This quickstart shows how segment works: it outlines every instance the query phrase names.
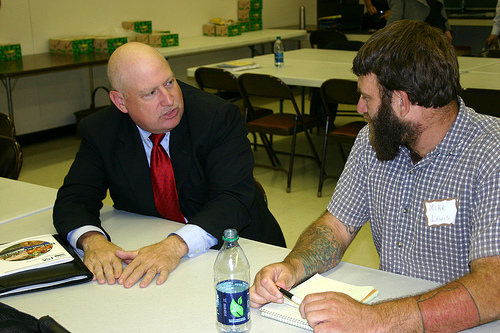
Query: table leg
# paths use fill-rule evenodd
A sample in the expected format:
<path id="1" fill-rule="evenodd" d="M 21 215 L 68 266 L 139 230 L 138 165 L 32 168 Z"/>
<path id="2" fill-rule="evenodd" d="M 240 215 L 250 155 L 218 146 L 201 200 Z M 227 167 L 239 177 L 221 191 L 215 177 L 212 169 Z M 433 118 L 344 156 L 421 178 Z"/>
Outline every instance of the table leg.
<path id="1" fill-rule="evenodd" d="M 6 76 L 5 79 L 2 79 L 2 83 L 3 83 L 6 89 L 7 98 L 8 108 L 9 117 L 11 118 L 12 122 L 14 122 L 13 106 L 12 97 L 12 89 L 10 79 L 10 77 Z"/>
<path id="2" fill-rule="evenodd" d="M 94 86 L 93 71 L 93 66 L 89 66 L 89 80 L 90 92 L 90 96 L 92 96 L 94 90 Z"/>

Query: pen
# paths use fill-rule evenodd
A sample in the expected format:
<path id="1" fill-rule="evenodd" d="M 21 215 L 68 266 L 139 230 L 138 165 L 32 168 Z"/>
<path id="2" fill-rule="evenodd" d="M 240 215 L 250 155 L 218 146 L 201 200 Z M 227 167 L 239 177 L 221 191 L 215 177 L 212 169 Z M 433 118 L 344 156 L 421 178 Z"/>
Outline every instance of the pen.
<path id="1" fill-rule="evenodd" d="M 301 304 L 302 300 L 302 299 L 294 295 L 290 292 L 278 286 L 277 285 L 278 290 L 285 296 L 292 301 L 299 305 Z"/>

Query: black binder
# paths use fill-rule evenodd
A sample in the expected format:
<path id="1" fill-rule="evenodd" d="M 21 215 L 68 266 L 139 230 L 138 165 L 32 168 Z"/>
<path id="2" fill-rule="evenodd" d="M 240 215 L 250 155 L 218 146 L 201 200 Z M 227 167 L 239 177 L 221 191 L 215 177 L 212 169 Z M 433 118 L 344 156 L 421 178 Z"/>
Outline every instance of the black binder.
<path id="1" fill-rule="evenodd" d="M 93 275 L 83 263 L 79 257 L 70 246 L 63 242 L 59 235 L 53 235 L 56 240 L 73 256 L 74 260 L 64 263 L 46 267 L 26 271 L 8 275 L 0 278 L 0 297 L 17 294 L 48 289 L 61 287 L 71 285 L 84 283 L 92 280 Z"/>

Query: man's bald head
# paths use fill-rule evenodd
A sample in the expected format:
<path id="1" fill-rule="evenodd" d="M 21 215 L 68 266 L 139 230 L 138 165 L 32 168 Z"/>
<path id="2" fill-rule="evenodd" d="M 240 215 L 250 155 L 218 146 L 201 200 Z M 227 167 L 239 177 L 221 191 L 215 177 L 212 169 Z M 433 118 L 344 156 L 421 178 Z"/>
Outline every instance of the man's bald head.
<path id="1" fill-rule="evenodd" d="M 138 71 L 142 68 L 140 65 L 145 62 L 156 61 L 164 62 L 168 65 L 166 59 L 155 49 L 147 44 L 135 42 L 131 42 L 123 45 L 116 49 L 111 56 L 108 63 L 108 78 L 111 84 L 112 89 L 120 92 L 124 94 L 126 90 L 126 86 L 130 79 L 134 79 L 134 73 Z"/>

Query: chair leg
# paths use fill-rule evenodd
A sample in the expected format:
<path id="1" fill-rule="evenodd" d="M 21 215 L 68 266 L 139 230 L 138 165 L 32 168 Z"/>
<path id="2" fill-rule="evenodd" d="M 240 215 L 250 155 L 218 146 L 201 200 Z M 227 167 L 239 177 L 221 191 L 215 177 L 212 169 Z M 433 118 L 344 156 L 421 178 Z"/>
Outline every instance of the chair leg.
<path id="1" fill-rule="evenodd" d="M 257 137 L 255 133 L 255 132 L 250 133 L 252 134 L 254 143 L 254 151 L 257 151 L 257 144 L 258 146 L 257 141 Z"/>
<path id="2" fill-rule="evenodd" d="M 296 131 L 295 131 L 292 137 L 291 149 L 289 167 L 288 172 L 287 185 L 286 192 L 289 193 L 291 192 L 291 183 L 293 168 L 294 159 L 296 143 Z"/>
<path id="3" fill-rule="evenodd" d="M 321 168 L 321 162 L 318 154 L 315 148 L 311 138 L 307 130 L 304 130 L 304 132 L 305 134 L 312 151 L 315 160 L 319 168 Z"/>
<path id="4" fill-rule="evenodd" d="M 320 173 L 318 189 L 317 196 L 320 197 L 322 196 L 322 189 L 325 177 L 325 170 L 324 172 L 326 161 L 326 156 L 328 141 L 328 126 L 329 120 L 327 117 L 326 124 L 323 145 L 322 158 L 321 162 Z"/>
<path id="5" fill-rule="evenodd" d="M 281 164 L 274 150 L 272 149 L 272 145 L 266 135 L 262 133 L 259 133 L 260 136 L 264 147 L 268 156 L 273 167 L 281 167 Z"/>

